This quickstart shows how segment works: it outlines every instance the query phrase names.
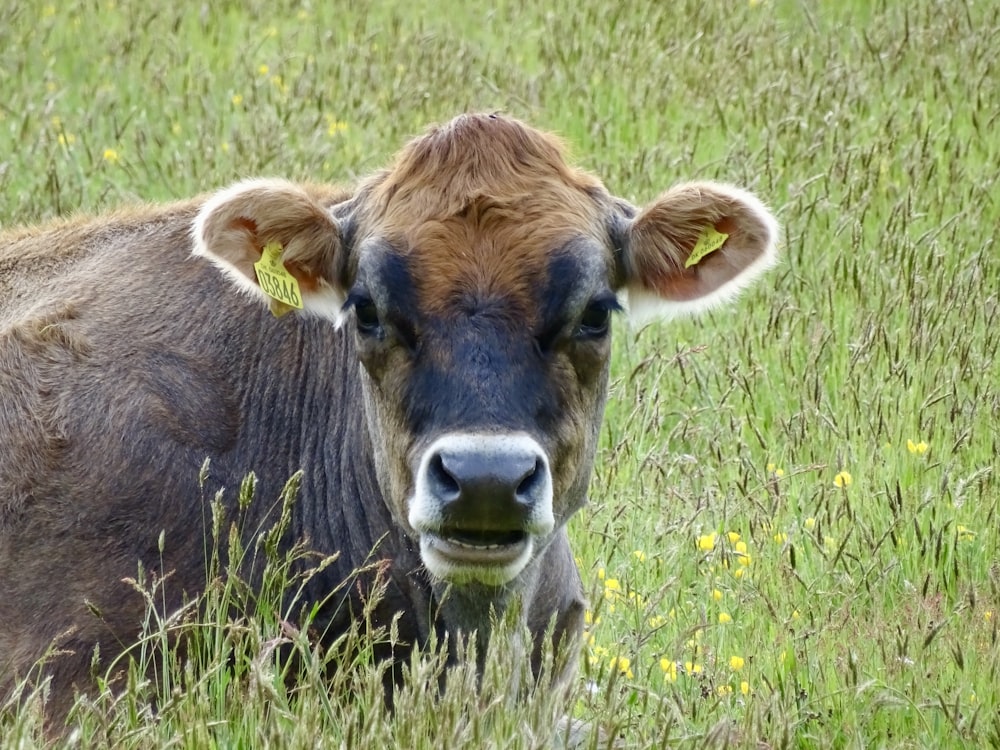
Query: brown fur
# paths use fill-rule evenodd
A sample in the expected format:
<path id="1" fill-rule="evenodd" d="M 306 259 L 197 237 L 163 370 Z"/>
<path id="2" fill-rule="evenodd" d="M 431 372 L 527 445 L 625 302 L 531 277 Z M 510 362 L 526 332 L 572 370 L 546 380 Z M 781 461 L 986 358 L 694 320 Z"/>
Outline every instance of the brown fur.
<path id="1" fill-rule="evenodd" d="M 224 210 L 213 213 L 210 222 L 203 227 L 205 239 L 223 260 L 230 261 L 240 273 L 249 278 L 255 277 L 251 260 L 242 256 L 238 250 L 247 244 L 262 248 L 267 243 L 260 241 L 261 236 L 277 242 L 283 247 L 283 261 L 287 268 L 308 291 L 315 291 L 325 269 L 332 267 L 341 241 L 340 234 L 327 209 L 331 205 L 347 199 L 350 195 L 328 186 L 304 186 L 270 181 L 255 190 L 245 191 L 240 195 L 240 200 L 227 203 Z"/>
<path id="2" fill-rule="evenodd" d="M 431 130 L 402 150 L 390 171 L 377 177 L 372 187 L 365 224 L 373 226 L 395 246 L 413 258 L 421 309 L 441 313 L 455 302 L 456 297 L 474 290 L 485 296 L 507 296 L 518 301 L 519 310 L 529 321 L 534 309 L 527 283 L 541 275 L 549 253 L 577 234 L 597 231 L 604 207 L 595 198 L 605 194 L 597 178 L 567 166 L 559 140 L 507 118 L 468 115 Z M 456 251 L 466 262 L 455 263 Z"/>
<path id="3" fill-rule="evenodd" d="M 361 564 L 380 559 L 387 593 L 371 617 L 375 625 L 395 624 L 404 643 L 426 643 L 433 632 L 489 634 L 492 618 L 518 597 L 535 640 L 533 666 L 537 669 L 543 634 L 553 621 L 555 640 L 576 639 L 582 628 L 583 597 L 564 524 L 585 501 L 607 389 L 611 336 L 591 323 L 615 306 L 615 293 L 649 297 L 655 307 L 700 306 L 731 296 L 770 260 L 777 226 L 756 199 L 734 188 L 700 183 L 669 191 L 640 213 L 607 192 L 596 178 L 567 165 L 559 141 L 506 116 L 466 114 L 406 145 L 389 169 L 372 176 L 352 192 L 273 179 L 241 183 L 213 195 L 162 207 L 142 207 L 5 233 L 0 241 L 0 698 L 52 646 L 65 650 L 43 670 L 52 679 L 49 711 L 56 721 L 67 712 L 75 689 L 88 689 L 93 651 L 111 660 L 137 636 L 146 603 L 121 581 L 143 570 L 170 579 L 160 601 L 168 613 L 205 587 L 206 499 L 220 494 L 234 515 L 234 490 L 249 470 L 258 474 L 258 501 L 243 513 L 246 529 L 266 528 L 275 521 L 274 499 L 290 473 L 305 469 L 289 539 L 340 557 L 301 592 L 307 609 L 321 601 L 313 625 L 333 639 L 344 629 L 375 582 L 361 579 L 345 601 L 328 598 Z M 551 531 L 540 532 L 523 565 L 503 581 L 437 577 L 407 516 L 417 472 L 435 440 L 474 433 L 529 438 L 551 468 Z M 306 312 L 339 322 L 291 315 L 277 319 L 232 291 L 232 283 L 266 303 L 252 266 L 270 242 L 281 243 L 284 263 L 300 284 Z M 730 235 L 725 245 L 689 269 L 683 266 L 698 236 L 710 224 Z M 212 460 L 206 487 L 198 488 L 196 478 L 206 456 Z"/>
<path id="4" fill-rule="evenodd" d="M 683 300 L 696 298 L 734 278 L 753 262 L 760 248 L 767 245 L 770 228 L 764 220 L 734 197 L 708 183 L 691 183 L 673 188 L 637 216 L 632 231 L 631 275 L 643 281 L 643 285 L 664 297 Z M 706 256 L 694 266 L 686 269 L 685 262 L 703 232 L 708 226 L 730 235 L 722 249 Z M 720 251 L 728 247 L 733 249 L 729 252 Z"/>

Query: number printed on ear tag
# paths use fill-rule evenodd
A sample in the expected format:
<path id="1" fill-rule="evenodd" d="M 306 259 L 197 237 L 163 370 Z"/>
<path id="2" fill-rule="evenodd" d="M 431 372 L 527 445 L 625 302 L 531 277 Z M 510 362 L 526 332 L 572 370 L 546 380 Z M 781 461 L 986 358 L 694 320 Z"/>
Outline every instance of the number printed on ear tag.
<path id="1" fill-rule="evenodd" d="M 262 290 L 272 299 L 289 307 L 297 309 L 303 309 L 301 294 L 297 280 L 287 270 L 281 260 L 281 256 L 283 249 L 280 243 L 271 242 L 264 247 L 261 258 L 254 266 L 258 281 Z M 272 311 L 278 306 L 272 304 Z"/>
<path id="2" fill-rule="evenodd" d="M 705 256 L 718 249 L 723 245 L 728 238 L 729 234 L 718 232 L 714 227 L 709 226 L 703 232 L 685 263 L 685 268 L 689 268 L 700 262 Z"/>

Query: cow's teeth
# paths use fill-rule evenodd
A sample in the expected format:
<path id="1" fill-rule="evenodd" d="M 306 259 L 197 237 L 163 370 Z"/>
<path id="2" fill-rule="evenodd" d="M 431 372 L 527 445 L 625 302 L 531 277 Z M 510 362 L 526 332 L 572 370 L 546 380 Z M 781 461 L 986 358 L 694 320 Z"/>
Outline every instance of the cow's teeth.
<path id="1" fill-rule="evenodd" d="M 490 544 L 482 545 L 474 544 L 455 539 L 449 539 L 448 541 L 453 545 L 469 549 L 480 550 L 493 550 L 510 545 Z"/>

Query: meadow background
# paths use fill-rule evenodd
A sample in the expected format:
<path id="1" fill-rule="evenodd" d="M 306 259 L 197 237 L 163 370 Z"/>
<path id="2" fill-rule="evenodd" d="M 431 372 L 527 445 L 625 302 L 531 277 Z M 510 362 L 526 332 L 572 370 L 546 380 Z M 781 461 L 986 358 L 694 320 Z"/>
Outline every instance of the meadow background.
<path id="1" fill-rule="evenodd" d="M 533 705 L 510 704 L 493 672 L 480 694 L 461 672 L 440 702 L 430 697 L 435 665 L 419 664 L 394 718 L 382 713 L 374 681 L 356 675 L 324 692 L 321 679 L 287 691 L 269 662 L 268 634 L 220 623 L 221 654 L 245 647 L 247 671 L 177 672 L 153 716 L 142 697 L 158 686 L 136 685 L 135 696 L 81 705 L 78 730 L 61 744 L 85 747 L 547 747 L 554 718 L 564 710 L 634 747 L 1000 747 L 1000 587 L 998 439 L 1000 412 L 1000 256 L 995 237 L 1000 225 L 1000 4 L 973 0 L 852 1 L 734 0 L 616 3 L 601 0 L 352 2 L 103 0 L 0 4 L 0 227 L 196 194 L 253 174 L 347 183 L 379 166 L 411 135 L 465 110 L 502 110 L 565 136 L 578 163 L 600 174 L 612 191 L 641 204 L 680 179 L 713 178 L 747 186 L 772 206 L 782 221 L 781 264 L 735 305 L 699 318 L 633 329 L 617 324 L 610 404 L 588 508 L 572 522 L 571 535 L 593 601 L 581 675 L 567 699 L 545 691 Z M 0 717 L 0 747 L 43 746 L 37 716 L 26 709 Z"/>

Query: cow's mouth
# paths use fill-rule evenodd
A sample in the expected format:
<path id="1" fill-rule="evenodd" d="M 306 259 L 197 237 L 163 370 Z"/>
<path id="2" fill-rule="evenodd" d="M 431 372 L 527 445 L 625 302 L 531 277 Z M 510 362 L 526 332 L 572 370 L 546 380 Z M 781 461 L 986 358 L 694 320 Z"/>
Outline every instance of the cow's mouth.
<path id="1" fill-rule="evenodd" d="M 477 550 L 493 550 L 523 543 L 528 535 L 523 531 L 488 531 L 453 529 L 444 529 L 440 535 L 441 539 L 459 547 Z"/>
<path id="2" fill-rule="evenodd" d="M 517 576 L 531 558 L 533 543 L 531 535 L 524 531 L 485 531 L 447 528 L 435 533 L 422 533 L 421 538 L 421 556 L 428 567 L 437 577 L 457 582 L 472 580 L 497 585 L 507 582 Z"/>

